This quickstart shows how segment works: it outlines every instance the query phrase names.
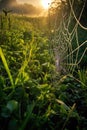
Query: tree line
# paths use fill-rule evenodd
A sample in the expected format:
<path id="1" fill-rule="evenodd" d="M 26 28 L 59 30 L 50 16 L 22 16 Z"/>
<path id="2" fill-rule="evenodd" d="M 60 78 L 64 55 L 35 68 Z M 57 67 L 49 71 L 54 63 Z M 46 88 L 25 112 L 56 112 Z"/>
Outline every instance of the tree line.
<path id="1" fill-rule="evenodd" d="M 30 4 L 24 3 L 26 4 L 18 4 L 16 0 L 1 0 L 0 3 L 0 11 L 2 11 L 4 9 L 12 10 L 13 13 L 23 14 L 34 15 L 40 15 L 41 9 L 42 8 L 38 8 Z"/>

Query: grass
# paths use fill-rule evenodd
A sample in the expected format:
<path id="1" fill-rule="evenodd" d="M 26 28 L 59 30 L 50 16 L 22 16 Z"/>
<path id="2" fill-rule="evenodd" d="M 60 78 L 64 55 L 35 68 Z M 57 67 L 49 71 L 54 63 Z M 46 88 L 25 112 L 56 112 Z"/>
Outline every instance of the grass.
<path id="1" fill-rule="evenodd" d="M 12 86 L 14 90 L 14 84 L 12 76 L 10 72 L 10 70 L 8 66 L 7 62 L 1 48 L 0 46 L 0 56 L 2 60 L 3 64 L 8 75 Z"/>
<path id="2" fill-rule="evenodd" d="M 87 81 L 87 77 L 86 70 L 82 69 L 84 70 L 78 70 L 78 73 L 79 79 L 83 87 L 86 87 Z"/>

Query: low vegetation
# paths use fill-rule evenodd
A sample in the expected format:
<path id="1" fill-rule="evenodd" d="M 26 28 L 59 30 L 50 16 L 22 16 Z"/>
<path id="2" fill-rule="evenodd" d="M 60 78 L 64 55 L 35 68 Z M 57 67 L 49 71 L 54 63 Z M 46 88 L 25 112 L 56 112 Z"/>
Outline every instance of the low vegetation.
<path id="1" fill-rule="evenodd" d="M 1 21 L 0 38 L 0 130 L 26 130 L 30 129 L 31 130 L 69 130 L 86 130 L 87 128 L 87 89 L 87 68 L 78 68 L 80 69 L 75 68 L 72 74 L 66 67 L 66 73 L 58 72 L 55 63 L 55 58 L 52 44 L 51 39 L 54 36 L 52 31 L 49 36 L 49 29 L 46 23 L 47 18 L 31 18 L 20 16 L 13 15 L 6 17 L 4 16 L 0 17 Z"/>

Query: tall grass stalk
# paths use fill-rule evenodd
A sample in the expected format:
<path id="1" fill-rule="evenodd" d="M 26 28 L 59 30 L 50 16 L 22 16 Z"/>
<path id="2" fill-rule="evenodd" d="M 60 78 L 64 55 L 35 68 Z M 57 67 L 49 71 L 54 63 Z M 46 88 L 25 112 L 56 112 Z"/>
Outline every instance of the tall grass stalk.
<path id="1" fill-rule="evenodd" d="M 78 70 L 78 72 L 79 78 L 83 87 L 87 85 L 87 77 L 86 70 Z"/>
<path id="2" fill-rule="evenodd" d="M 69 120 L 69 119 L 73 112 L 76 106 L 76 104 L 75 102 L 69 111 L 66 121 L 65 121 L 63 126 L 62 129 L 63 130 L 65 130 L 66 125 Z"/>
<path id="3" fill-rule="evenodd" d="M 9 78 L 12 86 L 14 89 L 14 84 L 12 76 L 9 68 L 5 57 L 1 47 L 0 48 L 0 56 L 2 60 L 4 66 Z"/>
<path id="4" fill-rule="evenodd" d="M 21 82 L 20 76 L 21 78 L 21 74 L 23 74 L 25 70 L 25 69 L 28 65 L 28 64 L 31 60 L 31 58 L 32 60 L 35 54 L 34 53 L 36 49 L 36 45 L 34 43 L 33 45 L 34 39 L 34 38 L 33 36 L 31 43 L 30 44 L 26 46 L 26 50 L 25 54 L 26 52 L 25 57 L 20 69 L 19 70 L 17 77 L 15 80 L 15 86 L 19 81 L 20 80 Z"/>
<path id="5" fill-rule="evenodd" d="M 30 106 L 29 104 L 28 113 L 26 115 L 25 121 L 24 119 L 22 126 L 17 130 L 25 130 L 25 128 L 28 122 L 32 117 L 32 113 L 35 105 L 34 101 Z"/>

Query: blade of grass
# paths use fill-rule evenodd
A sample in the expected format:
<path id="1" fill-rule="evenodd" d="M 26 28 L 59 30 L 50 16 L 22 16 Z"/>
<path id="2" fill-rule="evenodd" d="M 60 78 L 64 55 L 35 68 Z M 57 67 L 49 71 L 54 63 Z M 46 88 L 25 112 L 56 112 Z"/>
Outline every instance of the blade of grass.
<path id="1" fill-rule="evenodd" d="M 33 110 L 35 106 L 35 105 L 34 101 L 33 103 L 29 105 L 28 113 L 24 121 L 23 122 L 22 126 L 18 129 L 20 130 L 24 130 L 29 120 L 31 119 Z"/>
<path id="2" fill-rule="evenodd" d="M 64 123 L 62 130 L 64 130 L 67 123 L 70 117 L 74 110 L 76 106 L 76 104 L 75 102 L 69 111 L 66 121 Z"/>
<path id="3" fill-rule="evenodd" d="M 4 66 L 9 78 L 12 86 L 14 89 L 14 84 L 12 76 L 10 72 L 10 69 L 9 68 L 6 60 L 3 52 L 0 46 L 0 56 L 2 60 Z"/>
<path id="4" fill-rule="evenodd" d="M 86 70 L 82 69 L 84 70 L 78 70 L 78 75 L 81 83 L 83 87 L 85 87 L 87 82 Z"/>

